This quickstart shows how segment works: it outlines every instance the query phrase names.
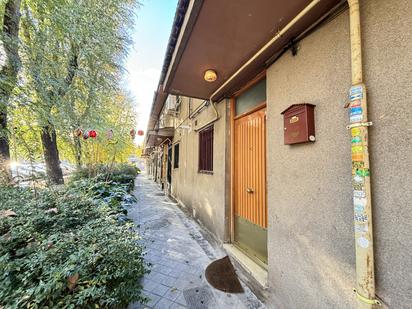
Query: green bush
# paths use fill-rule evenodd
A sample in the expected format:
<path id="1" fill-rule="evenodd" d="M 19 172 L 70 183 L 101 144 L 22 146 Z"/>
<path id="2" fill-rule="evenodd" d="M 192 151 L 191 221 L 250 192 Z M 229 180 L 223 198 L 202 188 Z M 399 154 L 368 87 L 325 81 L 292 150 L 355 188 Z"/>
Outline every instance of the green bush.
<path id="1" fill-rule="evenodd" d="M 75 181 L 81 179 L 87 179 L 85 178 L 93 179 L 97 181 L 112 181 L 117 183 L 126 184 L 128 185 L 128 189 L 132 190 L 134 186 L 134 181 L 137 176 L 140 172 L 140 169 L 133 165 L 127 164 L 114 164 L 112 165 L 98 165 L 87 167 L 78 168 L 71 176 L 71 181 Z"/>
<path id="2" fill-rule="evenodd" d="M 73 181 L 63 189 L 45 189 L 35 196 L 27 189 L 1 188 L 0 217 L 0 307 L 13 308 L 111 308 L 126 306 L 129 302 L 144 301 L 139 280 L 147 271 L 142 254 L 142 249 L 138 244 L 138 236 L 125 216 L 127 207 L 134 199 L 128 194 L 129 184 L 122 184 L 112 181 L 103 181 L 96 178 Z M 11 209 L 16 215 L 6 217 L 4 211 Z"/>

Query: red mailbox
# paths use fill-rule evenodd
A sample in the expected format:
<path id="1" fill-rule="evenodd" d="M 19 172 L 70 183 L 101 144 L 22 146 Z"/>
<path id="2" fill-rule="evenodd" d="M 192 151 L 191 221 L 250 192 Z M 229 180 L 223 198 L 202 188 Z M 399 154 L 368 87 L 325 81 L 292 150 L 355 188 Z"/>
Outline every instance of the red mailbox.
<path id="1" fill-rule="evenodd" d="M 281 113 L 284 117 L 284 144 L 288 145 L 315 141 L 314 106 L 316 105 L 305 103 L 301 104 L 294 104 L 289 107 Z"/>

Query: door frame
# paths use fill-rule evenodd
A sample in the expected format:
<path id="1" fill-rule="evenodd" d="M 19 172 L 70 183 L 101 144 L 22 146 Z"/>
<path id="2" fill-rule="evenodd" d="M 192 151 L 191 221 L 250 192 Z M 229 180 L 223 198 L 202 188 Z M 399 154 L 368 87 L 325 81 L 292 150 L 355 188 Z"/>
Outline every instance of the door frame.
<path id="1" fill-rule="evenodd" d="M 235 201 L 234 203 L 235 187 L 234 185 L 235 181 L 235 174 L 234 163 L 235 159 L 234 152 L 234 140 L 235 136 L 234 127 L 235 120 L 244 117 L 261 109 L 267 107 L 267 101 L 259 104 L 251 110 L 241 114 L 237 116 L 235 114 L 235 105 L 237 97 L 238 97 L 266 77 L 266 70 L 264 70 L 249 82 L 234 93 L 230 99 L 230 172 L 230 217 L 230 243 L 234 245 L 235 225 L 234 219 L 235 213 Z M 265 173 L 266 181 L 266 186 L 265 190 L 266 194 L 266 201 L 267 199 L 267 165 L 265 164 L 266 169 Z M 265 132 L 266 136 L 265 140 L 267 144 L 267 131 Z M 267 156 L 267 150 L 266 153 Z"/>

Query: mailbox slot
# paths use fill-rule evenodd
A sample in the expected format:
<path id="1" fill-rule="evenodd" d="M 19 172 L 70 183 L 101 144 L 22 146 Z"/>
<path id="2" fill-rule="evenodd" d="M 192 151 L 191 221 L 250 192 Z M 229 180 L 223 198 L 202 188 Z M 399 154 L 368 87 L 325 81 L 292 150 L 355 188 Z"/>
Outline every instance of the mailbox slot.
<path id="1" fill-rule="evenodd" d="M 306 103 L 302 104 L 296 104 L 292 105 L 285 110 L 281 113 L 284 117 L 284 144 L 288 145 L 315 141 L 314 109 L 315 105 Z"/>

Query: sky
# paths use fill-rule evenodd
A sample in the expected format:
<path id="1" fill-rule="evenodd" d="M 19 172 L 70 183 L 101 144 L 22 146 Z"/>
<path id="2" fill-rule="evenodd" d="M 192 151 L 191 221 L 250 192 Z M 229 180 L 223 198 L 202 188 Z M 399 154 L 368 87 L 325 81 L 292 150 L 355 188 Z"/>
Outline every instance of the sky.
<path id="1" fill-rule="evenodd" d="M 177 4 L 177 0 L 139 0 L 143 4 L 136 11 L 136 19 L 134 31 L 132 33 L 133 44 L 131 48 L 125 65 L 127 72 L 125 77 L 126 83 L 126 87 L 130 92 L 134 98 L 138 115 L 137 122 L 138 120 L 137 130 L 146 130 L 150 112 L 153 96 L 158 84 L 164 57 L 174 17 Z M 136 136 L 136 141 L 138 144 L 143 142 L 143 137 Z"/>

